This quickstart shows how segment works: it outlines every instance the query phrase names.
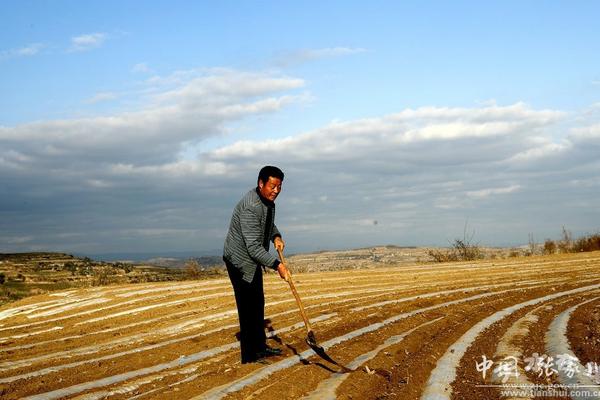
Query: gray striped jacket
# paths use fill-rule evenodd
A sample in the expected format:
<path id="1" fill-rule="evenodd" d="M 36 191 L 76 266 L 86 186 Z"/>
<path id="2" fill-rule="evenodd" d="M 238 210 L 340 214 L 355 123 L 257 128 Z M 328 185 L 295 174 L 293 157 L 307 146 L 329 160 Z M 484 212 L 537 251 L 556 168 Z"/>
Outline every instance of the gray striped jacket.
<path id="1" fill-rule="evenodd" d="M 276 236 L 281 236 L 274 222 L 275 218 L 275 208 L 273 203 L 271 226 L 266 227 L 267 221 L 267 205 L 262 202 L 255 187 L 245 195 L 234 208 L 227 236 L 224 244 L 223 257 L 242 271 L 243 279 L 248 282 L 252 281 L 257 267 L 264 266 L 275 268 L 278 260 L 268 252 L 270 242 L 274 240 Z M 269 239 L 266 248 L 262 245 L 266 234 Z"/>

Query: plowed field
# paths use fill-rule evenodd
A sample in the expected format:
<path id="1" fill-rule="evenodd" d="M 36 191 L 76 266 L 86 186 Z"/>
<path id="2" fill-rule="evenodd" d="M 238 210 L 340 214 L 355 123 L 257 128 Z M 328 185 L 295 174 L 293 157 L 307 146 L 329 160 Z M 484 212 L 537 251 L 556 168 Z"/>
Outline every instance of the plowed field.
<path id="1" fill-rule="evenodd" d="M 61 398 L 92 399 L 200 399 L 204 398 L 257 399 L 337 398 L 342 399 L 471 399 L 534 398 L 534 385 L 545 390 L 556 384 L 572 384 L 570 392 L 557 390 L 555 398 L 600 398 L 598 365 L 600 361 L 600 253 L 581 254 L 462 263 L 403 266 L 293 275 L 319 342 L 333 359 L 353 370 L 346 373 L 316 355 L 304 341 L 305 331 L 288 285 L 272 273 L 265 277 L 266 314 L 270 345 L 282 348 L 284 355 L 270 358 L 268 364 L 240 364 L 234 299 L 228 279 L 115 286 L 57 292 L 28 298 L 0 308 L 0 398 L 50 399 Z M 520 385 L 521 392 L 507 392 L 509 384 Z"/>

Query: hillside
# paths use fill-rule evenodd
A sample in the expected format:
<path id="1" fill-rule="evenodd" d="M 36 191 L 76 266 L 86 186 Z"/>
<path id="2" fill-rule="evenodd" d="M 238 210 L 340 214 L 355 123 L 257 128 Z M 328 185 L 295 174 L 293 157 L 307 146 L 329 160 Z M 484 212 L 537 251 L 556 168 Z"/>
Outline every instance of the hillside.
<path id="1" fill-rule="evenodd" d="M 79 258 L 69 254 L 46 252 L 31 253 L 0 254 L 0 278 L 3 282 L 0 286 L 0 304 L 36 294 L 46 293 L 51 291 L 76 287 L 101 286 L 110 284 L 165 281 L 180 280 L 185 278 L 183 271 L 150 265 L 138 265 L 118 262 L 110 263 L 95 261 L 88 258 Z"/>

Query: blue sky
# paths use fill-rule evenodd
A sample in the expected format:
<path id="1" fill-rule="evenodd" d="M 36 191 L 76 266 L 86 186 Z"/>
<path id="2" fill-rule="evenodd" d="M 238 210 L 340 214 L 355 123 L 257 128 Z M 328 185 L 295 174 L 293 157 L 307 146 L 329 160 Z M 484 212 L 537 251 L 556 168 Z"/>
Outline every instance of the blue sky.
<path id="1" fill-rule="evenodd" d="M 0 36 L 0 182 L 7 192 L 0 201 L 0 252 L 45 249 L 95 253 L 119 251 L 210 251 L 221 247 L 232 206 L 252 184 L 261 164 L 277 164 L 288 172 L 283 193 L 278 201 L 278 224 L 293 250 L 350 247 L 376 244 L 441 245 L 462 234 L 466 219 L 484 245 L 512 245 L 526 242 L 530 232 L 539 240 L 558 236 L 563 225 L 580 235 L 598 230 L 599 214 L 592 205 L 598 196 L 600 44 L 597 22 L 600 6 L 597 2 L 128 2 L 24 1 L 0 3 L 3 25 Z"/>

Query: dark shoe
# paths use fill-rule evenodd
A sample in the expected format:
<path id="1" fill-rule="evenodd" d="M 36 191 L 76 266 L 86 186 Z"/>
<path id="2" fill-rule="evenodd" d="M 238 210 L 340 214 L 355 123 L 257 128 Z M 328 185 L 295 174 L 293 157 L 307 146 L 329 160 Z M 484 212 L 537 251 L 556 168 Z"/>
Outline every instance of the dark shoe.
<path id="1" fill-rule="evenodd" d="M 281 355 L 282 354 L 282 350 L 280 349 L 267 346 L 267 347 L 263 350 L 256 354 L 258 358 L 263 358 L 268 357 Z"/>

